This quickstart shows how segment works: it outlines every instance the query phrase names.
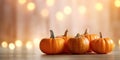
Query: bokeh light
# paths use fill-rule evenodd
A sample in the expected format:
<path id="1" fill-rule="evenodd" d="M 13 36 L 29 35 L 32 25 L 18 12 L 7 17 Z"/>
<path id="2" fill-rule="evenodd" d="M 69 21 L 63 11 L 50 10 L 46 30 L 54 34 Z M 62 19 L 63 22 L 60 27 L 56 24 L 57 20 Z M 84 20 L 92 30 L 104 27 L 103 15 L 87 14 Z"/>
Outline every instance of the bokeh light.
<path id="1" fill-rule="evenodd" d="M 120 7 L 120 0 L 115 0 L 115 2 L 114 3 L 116 7 Z"/>
<path id="2" fill-rule="evenodd" d="M 118 43 L 120 47 L 120 40 L 118 40 Z"/>
<path id="3" fill-rule="evenodd" d="M 45 9 L 42 9 L 40 13 L 42 17 L 48 17 L 49 13 L 48 9 L 44 8 Z"/>
<path id="4" fill-rule="evenodd" d="M 39 44 L 40 43 L 40 39 L 36 38 L 33 40 L 34 44 Z"/>
<path id="5" fill-rule="evenodd" d="M 15 43 L 16 47 L 22 47 L 22 41 L 20 40 L 16 40 Z"/>
<path id="6" fill-rule="evenodd" d="M 72 10 L 70 6 L 66 6 L 64 9 L 64 13 L 67 15 L 71 14 Z"/>
<path id="7" fill-rule="evenodd" d="M 33 2 L 29 2 L 27 5 L 27 9 L 30 11 L 33 11 L 35 8 L 35 4 Z"/>
<path id="8" fill-rule="evenodd" d="M 103 9 L 103 4 L 99 2 L 97 3 L 96 3 L 95 7 L 97 11 L 102 11 Z"/>
<path id="9" fill-rule="evenodd" d="M 26 2 L 26 0 L 18 0 L 18 3 L 21 4 L 25 4 Z"/>
<path id="10" fill-rule="evenodd" d="M 38 48 L 39 48 L 40 39 L 39 38 L 35 38 L 33 41 L 35 46 Z"/>
<path id="11" fill-rule="evenodd" d="M 33 45 L 31 41 L 28 41 L 26 44 L 26 48 L 28 49 L 32 49 Z"/>
<path id="12" fill-rule="evenodd" d="M 87 10 L 88 9 L 84 6 L 80 6 L 78 9 L 80 14 L 85 14 Z"/>
<path id="13" fill-rule="evenodd" d="M 1 45 L 3 48 L 7 48 L 8 47 L 8 43 L 5 41 L 4 40 L 1 44 Z"/>
<path id="14" fill-rule="evenodd" d="M 46 0 L 46 5 L 50 7 L 54 5 L 55 1 L 56 0 Z"/>
<path id="15" fill-rule="evenodd" d="M 15 45 L 12 43 L 9 44 L 9 49 L 12 50 L 14 50 L 15 49 Z"/>
<path id="16" fill-rule="evenodd" d="M 56 18 L 58 21 L 62 21 L 64 18 L 64 14 L 62 12 L 58 11 L 56 14 Z"/>

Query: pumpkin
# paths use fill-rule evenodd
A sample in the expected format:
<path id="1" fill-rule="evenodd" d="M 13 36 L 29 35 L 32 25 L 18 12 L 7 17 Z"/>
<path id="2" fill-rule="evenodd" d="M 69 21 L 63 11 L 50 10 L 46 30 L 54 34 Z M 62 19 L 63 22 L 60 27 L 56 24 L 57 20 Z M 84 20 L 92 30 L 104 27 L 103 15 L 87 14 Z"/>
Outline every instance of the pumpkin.
<path id="1" fill-rule="evenodd" d="M 43 53 L 50 54 L 57 54 L 61 53 L 64 47 L 64 39 L 60 38 L 58 38 L 54 37 L 54 34 L 52 30 L 50 30 L 51 36 L 50 38 L 43 38 L 40 43 L 39 45 L 40 49 Z"/>
<path id="2" fill-rule="evenodd" d="M 68 45 L 69 49 L 71 52 L 71 53 L 75 54 L 79 54 L 86 53 L 88 51 L 89 47 L 89 41 L 86 37 L 79 35 L 79 32 L 74 38 L 70 38 L 68 41 Z"/>
<path id="3" fill-rule="evenodd" d="M 85 36 L 89 41 L 89 42 L 98 38 L 99 38 L 99 35 L 95 34 L 88 34 L 88 32 L 86 28 L 84 35 L 82 36 Z M 92 51 L 90 47 L 88 51 L 89 52 L 91 52 Z"/>
<path id="4" fill-rule="evenodd" d="M 114 48 L 114 43 L 112 39 L 110 38 L 102 38 L 102 33 L 100 31 L 100 38 L 96 39 L 91 41 L 90 46 L 93 51 L 97 53 L 104 54 L 111 52 Z"/>
<path id="5" fill-rule="evenodd" d="M 68 30 L 66 30 L 64 34 L 65 35 L 57 36 L 59 38 L 63 38 L 65 41 L 64 45 L 64 49 L 63 49 L 62 53 L 70 53 L 68 47 L 67 43 L 70 38 L 71 37 L 66 34 L 68 34 Z"/>

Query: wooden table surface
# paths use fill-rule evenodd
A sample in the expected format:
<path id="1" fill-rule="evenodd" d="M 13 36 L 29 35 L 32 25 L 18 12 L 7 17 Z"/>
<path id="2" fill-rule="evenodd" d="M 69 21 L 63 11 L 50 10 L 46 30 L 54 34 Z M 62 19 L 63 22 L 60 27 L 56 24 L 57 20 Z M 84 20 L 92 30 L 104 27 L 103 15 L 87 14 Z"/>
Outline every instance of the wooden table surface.
<path id="1" fill-rule="evenodd" d="M 46 55 L 40 52 L 41 51 L 36 49 L 30 50 L 28 50 L 24 48 L 20 49 L 11 50 L 7 48 L 1 48 L 0 46 L 0 60 L 120 60 L 120 49 L 119 48 L 115 48 L 114 51 L 108 54 L 90 54 L 76 55 Z"/>

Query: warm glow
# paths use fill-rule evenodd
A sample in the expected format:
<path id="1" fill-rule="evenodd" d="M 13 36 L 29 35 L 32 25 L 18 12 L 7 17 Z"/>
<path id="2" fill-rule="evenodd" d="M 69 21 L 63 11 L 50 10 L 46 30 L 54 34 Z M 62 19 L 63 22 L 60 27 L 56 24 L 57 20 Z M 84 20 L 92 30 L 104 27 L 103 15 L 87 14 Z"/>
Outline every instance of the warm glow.
<path id="1" fill-rule="evenodd" d="M 9 49 L 14 50 L 15 49 L 15 45 L 12 43 L 9 44 Z"/>
<path id="2" fill-rule="evenodd" d="M 100 11 L 103 10 L 103 6 L 102 3 L 97 3 L 95 7 L 96 9 L 96 10 Z"/>
<path id="3" fill-rule="evenodd" d="M 35 46 L 38 48 L 39 48 L 40 39 L 36 38 L 33 40 Z"/>
<path id="4" fill-rule="evenodd" d="M 62 21 L 64 18 L 64 14 L 63 13 L 59 11 L 59 12 L 56 13 L 56 18 L 58 21 Z"/>
<path id="5" fill-rule="evenodd" d="M 3 48 L 7 48 L 8 47 L 8 43 L 5 41 L 4 40 L 1 44 L 1 45 Z"/>
<path id="6" fill-rule="evenodd" d="M 40 16 L 46 17 L 50 14 L 49 13 L 48 9 L 42 9 L 40 13 L 42 15 Z"/>
<path id="7" fill-rule="evenodd" d="M 66 6 L 64 9 L 64 13 L 67 15 L 71 14 L 72 10 L 70 6 Z"/>
<path id="8" fill-rule="evenodd" d="M 51 7 L 52 6 L 54 5 L 55 1 L 56 0 L 46 0 L 46 4 Z"/>
<path id="9" fill-rule="evenodd" d="M 33 45 L 31 41 L 28 41 L 26 44 L 26 48 L 28 49 L 32 49 Z"/>
<path id="10" fill-rule="evenodd" d="M 18 0 L 19 4 L 25 4 L 26 2 L 26 0 Z"/>
<path id="11" fill-rule="evenodd" d="M 120 0 L 115 0 L 115 2 L 114 3 L 116 7 L 120 7 Z"/>
<path id="12" fill-rule="evenodd" d="M 40 43 L 40 39 L 36 38 L 33 40 L 34 44 L 39 44 Z"/>
<path id="13" fill-rule="evenodd" d="M 120 47 L 120 39 L 118 42 L 118 43 Z"/>
<path id="14" fill-rule="evenodd" d="M 85 6 L 80 6 L 78 9 L 80 14 L 85 14 L 87 9 L 86 8 Z"/>
<path id="15" fill-rule="evenodd" d="M 27 4 L 27 8 L 29 11 L 33 11 L 35 8 L 35 4 L 32 2 L 31 2 Z"/>
<path id="16" fill-rule="evenodd" d="M 20 40 L 16 40 L 15 43 L 16 47 L 22 47 L 22 41 Z"/>

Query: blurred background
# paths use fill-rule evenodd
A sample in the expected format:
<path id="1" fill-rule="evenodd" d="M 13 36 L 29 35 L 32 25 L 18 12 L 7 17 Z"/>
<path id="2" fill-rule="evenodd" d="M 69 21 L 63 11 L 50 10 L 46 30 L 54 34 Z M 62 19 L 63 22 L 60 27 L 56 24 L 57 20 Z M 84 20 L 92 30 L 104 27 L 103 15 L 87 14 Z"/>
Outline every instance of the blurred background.
<path id="1" fill-rule="evenodd" d="M 5 48 L 9 47 L 10 49 L 14 49 L 17 47 L 26 46 L 27 48 L 31 48 L 36 45 L 37 47 L 39 44 L 40 40 L 44 37 L 49 37 L 49 30 L 52 29 L 55 33 L 55 35 L 62 35 L 67 28 L 69 31 L 69 35 L 75 36 L 75 34 L 79 32 L 82 35 L 87 27 L 89 33 L 94 33 L 99 34 L 99 32 L 102 32 L 103 36 L 112 38 L 116 44 L 117 45 L 119 44 L 120 46 L 119 38 L 120 40 L 120 0 L 0 0 L 0 46 Z"/>

